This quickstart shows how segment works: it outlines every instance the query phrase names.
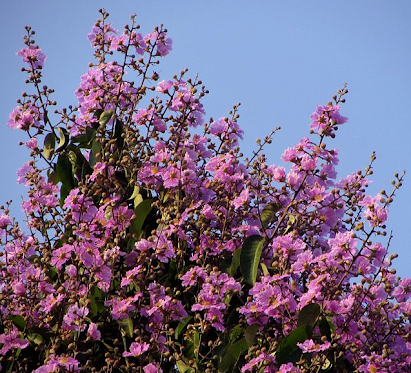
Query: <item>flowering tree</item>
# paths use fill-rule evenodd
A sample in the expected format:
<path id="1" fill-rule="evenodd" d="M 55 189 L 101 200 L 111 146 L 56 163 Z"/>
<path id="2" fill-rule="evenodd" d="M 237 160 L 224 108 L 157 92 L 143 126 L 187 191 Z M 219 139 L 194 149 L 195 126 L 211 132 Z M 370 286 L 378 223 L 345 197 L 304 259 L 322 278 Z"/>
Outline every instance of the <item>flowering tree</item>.
<path id="1" fill-rule="evenodd" d="M 171 42 L 162 26 L 143 37 L 134 18 L 121 34 L 107 22 L 108 14 L 104 10 L 89 35 L 96 61 L 82 77 L 76 93 L 78 104 L 54 111 L 53 90 L 41 84 L 45 56 L 33 39 L 34 32 L 28 27 L 24 48 L 17 54 L 23 58 L 32 92 L 23 94 L 7 125 L 25 132 L 29 137 L 25 145 L 31 149 L 31 160 L 18 171 L 18 181 L 29 187 L 27 199 L 22 204 L 28 228 L 23 230 L 9 215 L 9 205 L 4 206 L 0 219 L 0 361 L 3 371 L 28 372 L 237 372 L 409 372 L 411 360 L 410 312 L 411 279 L 396 278 L 387 250 L 390 241 L 385 232 L 388 208 L 404 177 L 396 175 L 391 193 L 383 191 L 374 197 L 365 194 L 373 162 L 366 169 L 337 180 L 338 151 L 326 144 L 347 119 L 339 113 L 347 91 L 344 87 L 327 105 L 319 106 L 311 117 L 311 136 L 284 151 L 282 158 L 288 168 L 267 164 L 263 151 L 276 130 L 260 142 L 251 159 L 244 158 L 238 145 L 243 133 L 237 123 L 237 105 L 228 116 L 206 122 L 201 99 L 208 93 L 200 80 L 186 78 L 187 71 L 163 81 L 153 69 L 171 49 Z"/>

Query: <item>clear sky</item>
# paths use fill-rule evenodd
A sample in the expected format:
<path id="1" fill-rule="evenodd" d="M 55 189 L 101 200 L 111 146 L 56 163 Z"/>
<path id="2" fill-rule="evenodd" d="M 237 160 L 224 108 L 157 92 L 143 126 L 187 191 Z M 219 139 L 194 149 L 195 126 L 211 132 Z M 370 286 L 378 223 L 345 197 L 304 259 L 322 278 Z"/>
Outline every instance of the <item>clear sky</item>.
<path id="1" fill-rule="evenodd" d="M 14 199 L 13 213 L 22 219 L 20 204 L 24 189 L 16 184 L 16 170 L 27 161 L 28 152 L 17 144 L 26 140 L 23 132 L 10 130 L 5 123 L 24 87 L 25 76 L 20 72 L 21 63 L 15 52 L 21 48 L 25 25 L 31 25 L 37 33 L 36 40 L 47 56 L 43 82 L 56 90 L 55 98 L 62 107 L 75 102 L 73 93 L 92 58 L 92 50 L 86 37 L 98 16 L 97 8 L 103 7 L 110 13 L 111 22 L 119 31 L 135 12 L 143 33 L 151 31 L 154 26 L 164 23 L 173 39 L 173 51 L 159 67 L 160 77 L 165 80 L 187 66 L 193 76 L 198 74 L 211 92 L 204 102 L 207 115 L 216 118 L 227 114 L 234 103 L 242 102 L 240 124 L 245 131 L 244 150 L 250 155 L 256 138 L 269 133 L 273 127 L 280 125 L 283 129 L 277 134 L 267 152 L 270 162 L 277 163 L 283 150 L 308 134 L 309 116 L 318 104 L 325 104 L 344 83 L 348 83 L 349 95 L 341 113 L 350 119 L 338 133 L 332 145 L 340 150 L 341 161 L 338 169 L 340 177 L 366 166 L 372 151 L 376 151 L 377 159 L 370 193 L 375 194 L 383 188 L 388 190 L 394 173 L 408 170 L 408 176 L 391 208 L 388 227 L 395 233 L 390 251 L 400 253 L 395 265 L 401 276 L 411 276 L 410 212 L 411 208 L 411 114 L 411 1 L 356 0 L 337 2 L 319 0 L 199 1 L 120 0 L 115 1 L 74 0 L 70 1 L 21 0 L 1 2 L 0 10 L 1 47 L 0 74 L 2 85 L 0 92 L 0 164 L 2 175 L 0 186 L 0 202 Z"/>

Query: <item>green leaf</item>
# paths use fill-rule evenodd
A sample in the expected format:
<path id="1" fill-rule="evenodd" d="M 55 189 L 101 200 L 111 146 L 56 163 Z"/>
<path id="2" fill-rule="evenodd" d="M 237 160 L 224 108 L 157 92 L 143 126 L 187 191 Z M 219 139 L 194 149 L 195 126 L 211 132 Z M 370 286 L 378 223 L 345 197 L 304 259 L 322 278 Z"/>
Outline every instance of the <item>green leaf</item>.
<path id="1" fill-rule="evenodd" d="M 84 180 L 86 175 L 90 175 L 93 171 L 88 162 L 82 153 L 79 147 L 72 144 L 68 146 L 69 151 L 67 155 L 72 167 L 72 173 L 76 175 L 79 180 Z"/>
<path id="2" fill-rule="evenodd" d="M 233 254 L 232 262 L 229 275 L 233 278 L 235 274 L 240 265 L 241 248 L 239 248 L 235 250 Z"/>
<path id="3" fill-rule="evenodd" d="M 231 342 L 235 342 L 238 338 L 240 336 L 244 334 L 244 330 L 242 325 L 239 324 L 232 328 L 229 334 L 230 336 L 230 340 Z"/>
<path id="4" fill-rule="evenodd" d="M 266 267 L 265 263 L 261 262 L 260 264 L 261 266 L 261 270 L 262 268 L 263 274 L 264 276 L 268 276 L 269 274 L 269 272 L 267 266 Z"/>
<path id="5" fill-rule="evenodd" d="M 252 346 L 254 342 L 255 336 L 261 326 L 256 324 L 252 325 L 250 325 L 246 328 L 245 333 L 245 338 L 249 347 L 251 347 Z"/>
<path id="6" fill-rule="evenodd" d="M 20 331 L 24 331 L 27 323 L 26 322 L 24 318 L 20 315 L 13 315 L 9 316 L 10 319 L 17 328 Z"/>
<path id="7" fill-rule="evenodd" d="M 279 365 L 290 362 L 295 362 L 299 360 L 302 353 L 300 349 L 297 345 L 297 343 L 302 343 L 306 340 L 310 338 L 311 334 L 311 327 L 308 325 L 303 325 L 290 332 L 289 334 L 281 343 L 275 354 L 276 361 Z"/>
<path id="8" fill-rule="evenodd" d="M 175 330 L 175 337 L 177 340 L 180 335 L 185 329 L 187 325 L 192 318 L 192 316 L 188 316 L 182 320 L 178 325 Z"/>
<path id="9" fill-rule="evenodd" d="M 103 340 L 101 341 L 104 346 L 110 351 L 113 351 L 114 350 L 113 347 L 108 344 Z"/>
<path id="10" fill-rule="evenodd" d="M 109 121 L 113 115 L 114 113 L 114 111 L 112 110 L 108 110 L 103 112 L 102 112 L 99 118 L 99 125 L 102 126 L 106 125 Z"/>
<path id="11" fill-rule="evenodd" d="M 93 317 L 104 310 L 105 309 L 104 302 L 102 299 L 103 295 L 102 291 L 96 286 L 94 286 L 91 290 L 89 298 L 90 302 L 89 309 L 90 307 L 90 316 Z"/>
<path id="12" fill-rule="evenodd" d="M 297 327 L 305 325 L 309 325 L 313 329 L 317 322 L 320 315 L 321 308 L 318 304 L 314 303 L 313 303 L 306 305 L 299 313 L 298 318 Z"/>
<path id="13" fill-rule="evenodd" d="M 95 109 L 94 116 L 96 118 L 100 118 L 100 117 L 103 112 L 103 110 L 101 109 L 97 109 L 96 111 Z"/>
<path id="14" fill-rule="evenodd" d="M 273 221 L 276 213 L 282 208 L 282 204 L 272 203 L 268 203 L 270 204 L 266 205 L 261 213 L 261 222 L 264 229 L 266 229 L 269 224 L 269 223 Z"/>
<path id="15" fill-rule="evenodd" d="M 68 144 L 69 140 L 69 135 L 66 129 L 61 127 L 58 127 L 57 130 L 59 134 L 59 142 L 58 146 L 55 151 L 55 152 L 59 152 L 63 150 Z"/>
<path id="16" fill-rule="evenodd" d="M 72 168 L 72 173 L 75 174 L 76 174 L 77 170 L 77 157 L 76 153 L 72 150 L 69 150 L 67 157 L 71 164 Z"/>
<path id="17" fill-rule="evenodd" d="M 128 200 L 133 200 L 134 208 L 135 209 L 143 200 L 143 198 L 141 194 L 140 193 L 140 187 L 138 186 L 134 186 L 133 194 L 132 195 Z"/>
<path id="18" fill-rule="evenodd" d="M 113 136 L 116 140 L 117 145 L 119 149 L 122 149 L 124 145 L 124 139 L 122 136 L 122 135 L 124 132 L 123 126 L 124 127 L 123 123 L 119 120 L 117 119 L 115 123 Z"/>
<path id="19" fill-rule="evenodd" d="M 334 331 L 335 331 L 335 327 L 332 323 L 332 318 L 330 317 L 326 317 L 322 316 L 319 320 L 319 328 L 322 336 L 326 336 L 327 340 L 330 341 L 331 341 L 332 337 L 331 336 Z"/>
<path id="20" fill-rule="evenodd" d="M 177 360 L 176 363 L 178 370 L 179 373 L 192 373 L 196 372 L 196 369 L 191 367 L 188 365 L 182 360 Z"/>
<path id="21" fill-rule="evenodd" d="M 69 189 L 63 185 L 62 186 L 60 190 L 60 206 L 63 207 L 65 200 L 69 194 L 71 190 L 72 189 Z"/>
<path id="22" fill-rule="evenodd" d="M 54 151 L 55 145 L 55 137 L 54 133 L 49 133 L 45 136 L 44 140 L 43 153 L 45 158 L 49 160 L 51 157 Z"/>
<path id="23" fill-rule="evenodd" d="M 240 259 L 240 264 L 241 270 L 245 280 L 249 285 L 254 286 L 256 281 L 259 264 L 262 251 L 264 243 L 264 238 L 258 235 L 254 235 L 247 238 L 244 243 L 241 250 Z"/>
<path id="24" fill-rule="evenodd" d="M 96 132 L 95 129 L 91 128 L 92 127 L 87 127 L 85 133 L 76 136 L 71 139 L 72 143 L 78 143 L 81 148 L 90 148 L 91 144 L 95 137 Z"/>
<path id="25" fill-rule="evenodd" d="M 122 320 L 119 320 L 119 323 L 121 327 L 122 333 L 124 335 L 129 336 L 127 337 L 132 337 L 134 328 L 133 327 L 133 323 L 130 317 L 127 318 Z"/>
<path id="26" fill-rule="evenodd" d="M 62 183 L 62 184 L 66 191 L 71 192 L 69 191 L 75 187 L 75 180 L 73 176 L 72 170 L 72 166 L 70 161 L 66 155 L 63 154 L 59 156 L 56 166 L 56 170 L 58 174 L 59 178 Z M 63 193 L 61 190 L 61 195 L 63 195 Z"/>
<path id="27" fill-rule="evenodd" d="M 100 144 L 95 139 L 92 143 L 91 148 L 89 162 L 89 163 L 92 168 L 96 163 L 101 161 L 101 155 L 102 149 Z"/>
<path id="28" fill-rule="evenodd" d="M 144 222 L 150 212 L 152 208 L 152 204 L 153 200 L 151 199 L 147 199 L 142 202 L 136 207 L 135 212 L 136 218 L 131 221 L 130 231 L 134 234 L 135 233 L 139 238 L 141 234 Z"/>
<path id="29" fill-rule="evenodd" d="M 243 354 L 248 350 L 248 346 L 247 342 L 245 338 L 243 338 L 238 341 L 234 343 L 228 348 L 221 361 L 219 365 L 219 372 L 225 372 L 230 370 L 230 368 L 234 367 L 241 356 Z"/>
<path id="30" fill-rule="evenodd" d="M 48 174 L 48 182 L 56 185 L 62 180 L 60 180 L 57 172 L 55 168 L 55 166 L 50 173 L 49 171 Z"/>
<path id="31" fill-rule="evenodd" d="M 235 250 L 232 257 L 227 257 L 220 263 L 219 267 L 221 271 L 223 271 L 229 275 L 229 276 L 234 277 L 240 264 L 240 262 L 241 248 L 237 248 L 239 249 Z"/>
<path id="32" fill-rule="evenodd" d="M 36 345 L 38 345 L 42 344 L 43 340 L 43 338 L 40 334 L 36 333 L 31 333 L 27 335 L 27 339 L 30 340 L 28 341 Z"/>
<path id="33" fill-rule="evenodd" d="M 296 219 L 292 214 L 288 214 L 288 223 L 286 228 L 283 234 L 285 235 L 286 234 L 293 228 L 295 221 L 296 223 Z"/>

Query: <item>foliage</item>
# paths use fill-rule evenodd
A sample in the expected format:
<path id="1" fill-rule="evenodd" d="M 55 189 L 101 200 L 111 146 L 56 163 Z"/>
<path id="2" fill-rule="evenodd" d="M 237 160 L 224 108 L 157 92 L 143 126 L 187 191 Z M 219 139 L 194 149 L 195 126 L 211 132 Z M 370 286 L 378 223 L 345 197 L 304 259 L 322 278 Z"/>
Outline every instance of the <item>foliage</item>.
<path id="1" fill-rule="evenodd" d="M 4 371 L 179 372 L 409 372 L 411 359 L 410 314 L 411 279 L 396 278 L 387 249 L 385 226 L 389 206 L 404 177 L 396 175 L 391 193 L 383 191 L 373 198 L 365 193 L 373 165 L 337 181 L 338 152 L 327 144 L 347 119 L 338 113 L 348 91 L 344 88 L 325 106 L 318 106 L 311 118 L 311 136 L 284 151 L 281 159 L 289 168 L 267 164 L 263 151 L 277 129 L 263 140 L 251 158 L 244 158 L 238 145 L 243 133 L 237 123 L 239 106 L 235 106 L 229 116 L 207 122 L 201 99 L 208 93 L 200 80 L 186 78 L 186 69 L 171 80 L 160 80 L 155 68 L 173 44 L 161 26 L 143 37 L 134 18 L 120 35 L 108 22 L 105 10 L 89 35 L 96 61 L 82 77 L 76 93 L 78 105 L 53 112 L 52 89 L 41 84 L 45 57 L 33 39 L 34 32 L 27 28 L 26 47 L 20 51 L 33 93 L 25 93 L 8 121 L 10 127 L 22 130 L 30 137 L 25 146 L 31 149 L 31 160 L 18 171 L 18 180 L 30 189 L 22 205 L 28 221 L 25 231 L 10 217 L 8 204 L 0 216 L 0 361 Z"/>

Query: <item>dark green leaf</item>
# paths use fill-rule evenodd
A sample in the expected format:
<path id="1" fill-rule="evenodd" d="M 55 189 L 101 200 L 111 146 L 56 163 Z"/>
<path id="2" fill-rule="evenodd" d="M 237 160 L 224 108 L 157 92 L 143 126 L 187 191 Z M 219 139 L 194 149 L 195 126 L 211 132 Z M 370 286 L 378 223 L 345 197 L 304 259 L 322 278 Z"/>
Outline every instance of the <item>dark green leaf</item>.
<path id="1" fill-rule="evenodd" d="M 235 342 L 238 338 L 240 336 L 244 334 L 244 330 L 242 325 L 239 324 L 235 326 L 235 327 L 231 329 L 229 334 L 230 336 L 230 340 L 232 343 Z"/>
<path id="2" fill-rule="evenodd" d="M 288 223 L 286 228 L 283 234 L 285 235 L 286 234 L 292 229 L 296 220 L 296 219 L 292 214 L 288 214 Z"/>
<path id="3" fill-rule="evenodd" d="M 192 373 L 196 372 L 196 369 L 192 367 L 191 367 L 182 360 L 177 360 L 176 362 L 177 368 L 179 373 Z"/>
<path id="4" fill-rule="evenodd" d="M 112 110 L 109 110 L 102 112 L 99 118 L 99 122 L 100 126 L 103 126 L 107 124 L 113 115 L 114 111 Z"/>
<path id="5" fill-rule="evenodd" d="M 248 350 L 248 346 L 247 342 L 245 338 L 243 338 L 238 341 L 234 343 L 228 348 L 221 361 L 219 365 L 219 372 L 226 372 L 230 370 L 230 368 L 234 367 L 241 356 L 243 354 Z"/>
<path id="6" fill-rule="evenodd" d="M 78 135 L 72 138 L 72 143 L 78 143 L 81 148 L 90 148 L 91 144 L 95 137 L 96 132 L 95 129 L 94 129 L 90 127 L 86 127 L 86 132 L 80 135 Z"/>
<path id="7" fill-rule="evenodd" d="M 69 161 L 70 161 L 72 168 L 72 173 L 75 174 L 76 174 L 77 168 L 77 157 L 76 153 L 73 150 L 69 150 L 68 154 L 67 155 Z"/>
<path id="8" fill-rule="evenodd" d="M 57 172 L 55 168 L 53 168 L 51 172 L 48 173 L 48 182 L 56 185 L 62 180 L 60 180 Z"/>
<path id="9" fill-rule="evenodd" d="M 229 276 L 234 277 L 240 264 L 240 262 L 241 248 L 239 248 L 234 252 L 232 257 L 226 257 L 221 263 L 219 267 L 221 271 L 222 271 L 226 272 Z"/>
<path id="10" fill-rule="evenodd" d="M 309 325 L 303 325 L 290 332 L 288 336 L 282 341 L 279 347 L 276 352 L 276 361 L 278 364 L 282 364 L 290 362 L 295 362 L 299 360 L 302 353 L 300 349 L 297 345 L 297 343 L 302 343 L 306 340 L 310 338 L 311 334 L 311 329 Z"/>
<path id="11" fill-rule="evenodd" d="M 274 218 L 276 213 L 282 208 L 282 205 L 274 203 L 268 203 L 270 204 L 266 205 L 261 213 L 261 222 L 264 229 L 268 226 L 270 222 L 272 222 Z"/>
<path id="12" fill-rule="evenodd" d="M 123 132 L 124 134 L 123 123 L 119 120 L 117 119 L 115 123 L 113 136 L 116 140 L 117 145 L 119 149 L 122 149 L 124 145 L 124 139 L 122 136 Z"/>
<path id="13" fill-rule="evenodd" d="M 180 335 L 185 329 L 187 325 L 192 318 L 192 316 L 188 316 L 182 320 L 178 325 L 175 330 L 175 337 L 177 340 Z"/>
<path id="14" fill-rule="evenodd" d="M 245 338 L 249 347 L 250 347 L 253 345 L 255 336 L 258 331 L 260 327 L 260 325 L 254 324 L 255 325 L 250 325 L 246 328 L 245 333 Z"/>
<path id="15" fill-rule="evenodd" d="M 241 269 L 244 279 L 249 285 L 254 286 L 256 281 L 259 264 L 262 251 L 264 243 L 264 238 L 258 235 L 254 235 L 247 238 L 244 243 L 241 250 L 240 259 L 240 265 Z"/>
<path id="16" fill-rule="evenodd" d="M 133 332 L 134 328 L 133 327 L 133 323 L 130 317 L 127 318 L 122 320 L 119 320 L 119 324 L 120 324 L 122 330 L 122 334 L 127 335 L 125 336 L 131 337 L 133 336 Z"/>
<path id="17" fill-rule="evenodd" d="M 97 109 L 96 111 L 95 109 L 94 116 L 94 117 L 99 118 L 100 118 L 100 117 L 103 112 L 103 110 L 101 109 Z"/>
<path id="18" fill-rule="evenodd" d="M 262 271 L 264 276 L 268 276 L 269 274 L 269 272 L 267 266 L 265 265 L 266 264 L 262 262 L 260 263 Z"/>
<path id="19" fill-rule="evenodd" d="M 93 140 L 91 148 L 90 156 L 89 161 L 90 166 L 93 167 L 96 163 L 101 161 L 101 155 L 102 149 L 100 143 L 95 140 Z"/>
<path id="20" fill-rule="evenodd" d="M 313 329 L 317 322 L 320 315 L 321 308 L 318 304 L 314 303 L 313 303 L 306 305 L 299 313 L 298 318 L 297 327 L 305 325 L 309 325 Z"/>
<path id="21" fill-rule="evenodd" d="M 97 315 L 98 311 L 97 302 L 94 296 L 90 295 L 89 297 L 90 303 L 89 302 L 90 317 L 93 317 Z"/>
<path id="22" fill-rule="evenodd" d="M 319 327 L 321 334 L 321 335 L 326 337 L 328 341 L 331 341 L 332 337 L 331 336 L 332 333 L 335 329 L 334 325 L 332 324 L 332 320 L 328 321 L 328 318 L 327 318 L 323 316 L 319 318 Z"/>
<path id="23" fill-rule="evenodd" d="M 88 162 L 82 153 L 79 147 L 72 144 L 70 144 L 68 148 L 69 150 L 67 156 L 72 166 L 73 175 L 75 174 L 79 180 L 84 180 L 86 175 L 90 175 L 93 171 Z"/>
<path id="24" fill-rule="evenodd" d="M 229 275 L 233 277 L 237 271 L 238 267 L 239 269 L 240 264 L 241 248 L 239 248 L 235 250 L 233 254 L 232 262 Z"/>
<path id="25" fill-rule="evenodd" d="M 113 351 L 113 347 L 108 344 L 103 340 L 101 341 L 104 346 L 110 351 Z"/>
<path id="26" fill-rule="evenodd" d="M 38 345 L 39 345 L 43 342 L 43 338 L 40 334 L 36 333 L 31 333 L 27 335 L 27 339 L 32 343 Z"/>
<path id="27" fill-rule="evenodd" d="M 9 317 L 13 323 L 18 329 L 20 331 L 24 331 L 27 323 L 26 322 L 24 318 L 20 315 L 11 315 Z"/>
<path id="28" fill-rule="evenodd" d="M 55 151 L 55 152 L 59 152 L 63 150 L 68 144 L 69 140 L 69 135 L 66 129 L 62 128 L 63 127 L 58 127 L 57 130 L 59 134 L 59 143 Z"/>
<path id="29" fill-rule="evenodd" d="M 51 157 L 54 151 L 55 147 L 55 137 L 54 133 L 49 133 L 45 136 L 44 140 L 43 153 L 45 158 L 49 160 Z"/>
<path id="30" fill-rule="evenodd" d="M 60 190 L 60 206 L 63 207 L 65 200 L 69 194 L 71 190 L 72 189 L 69 189 L 63 185 L 62 186 Z"/>
<path id="31" fill-rule="evenodd" d="M 136 218 L 131 221 L 130 231 L 134 234 L 135 233 L 139 237 L 140 237 L 142 230 L 142 229 L 144 222 L 151 210 L 153 200 L 151 199 L 147 199 L 142 202 L 136 207 L 135 212 Z"/>
<path id="32" fill-rule="evenodd" d="M 74 188 L 75 186 L 75 182 L 72 171 L 72 165 L 69 159 L 66 155 L 63 154 L 59 156 L 56 167 L 56 170 L 58 174 L 60 180 L 65 187 L 70 190 Z"/>

